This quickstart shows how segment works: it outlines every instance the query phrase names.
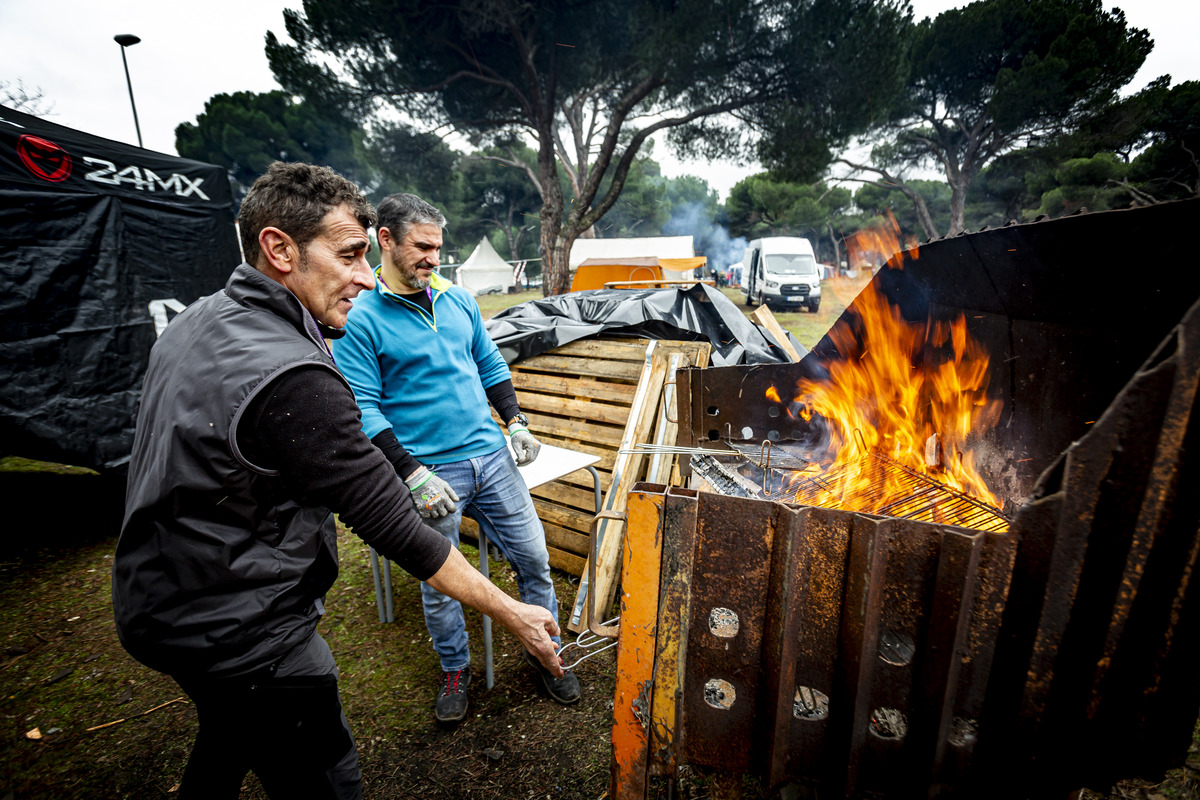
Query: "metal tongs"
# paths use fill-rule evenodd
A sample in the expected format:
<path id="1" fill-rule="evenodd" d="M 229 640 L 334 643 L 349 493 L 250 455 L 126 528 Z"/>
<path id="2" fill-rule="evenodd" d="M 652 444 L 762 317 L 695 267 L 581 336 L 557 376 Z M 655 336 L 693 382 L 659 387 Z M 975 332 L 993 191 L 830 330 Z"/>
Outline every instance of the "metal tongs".
<path id="1" fill-rule="evenodd" d="M 563 669 L 572 669 L 584 661 L 617 645 L 617 640 L 596 635 L 589 630 L 585 630 L 579 634 L 575 641 L 563 645 L 558 652 L 560 658 L 564 658 Z M 565 663 L 564 653 L 573 647 L 584 653 L 571 663 Z M 619 616 L 604 622 L 605 626 L 612 625 L 619 621 Z"/>
<path id="2" fill-rule="evenodd" d="M 562 654 L 572 647 L 579 649 L 583 654 L 569 665 L 563 661 L 565 670 L 571 668 L 617 644 L 619 615 L 597 626 L 594 621 L 596 617 L 596 612 L 594 599 L 596 582 L 596 547 L 599 536 L 597 529 L 601 519 L 611 519 L 625 523 L 626 519 L 625 512 L 601 511 L 592 520 L 589 542 L 587 610 L 589 623 L 586 630 L 580 633 L 576 640 L 561 647 L 559 651 L 560 659 Z"/>

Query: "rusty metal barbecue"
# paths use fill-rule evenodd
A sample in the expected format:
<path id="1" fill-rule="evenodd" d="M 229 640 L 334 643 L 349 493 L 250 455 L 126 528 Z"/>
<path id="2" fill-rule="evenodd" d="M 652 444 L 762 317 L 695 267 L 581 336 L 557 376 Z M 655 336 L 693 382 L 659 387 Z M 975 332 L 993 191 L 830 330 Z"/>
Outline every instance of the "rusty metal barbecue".
<path id="1" fill-rule="evenodd" d="M 1200 561 L 1200 301 L 1200 277 L 1188 273 L 1170 291 L 1154 290 L 1146 300 L 1145 331 L 1158 337 L 1122 372 L 1139 343 L 1116 338 L 1071 309 L 1053 309 L 1064 320 L 1038 328 L 1025 322 L 1048 311 L 1022 311 L 1022 283 L 997 270 L 976 285 L 1014 315 L 993 325 L 993 334 L 1009 354 L 998 362 L 1011 412 L 1000 435 L 981 445 L 1005 488 L 1006 512 L 983 507 L 970 528 L 939 524 L 934 509 L 965 499 L 915 473 L 912 493 L 885 515 L 819 507 L 828 475 L 768 495 L 736 469 L 755 460 L 764 473 L 777 473 L 781 440 L 802 438 L 767 407 L 744 401 L 790 378 L 776 368 L 680 372 L 681 440 L 707 481 L 725 480 L 723 493 L 639 483 L 629 495 L 623 564 L 610 798 L 639 800 L 672 783 L 682 764 L 709 770 L 730 798 L 741 774 L 754 774 L 770 787 L 791 783 L 818 788 L 822 797 L 1064 797 L 1083 786 L 1104 789 L 1123 776 L 1158 776 L 1185 757 L 1200 708 L 1200 585 L 1195 578 Z M 1054 280 L 1054 262 L 1064 251 L 1085 260 L 1111 245 L 1113 220 L 1091 217 L 1048 223 L 1066 239 L 1035 225 L 974 237 L 944 262 L 959 270 L 966 254 L 1022 253 L 1037 280 Z M 1200 200 L 1121 218 L 1130 236 L 1196 219 Z M 950 280 L 923 254 L 941 303 L 973 279 Z M 1044 352 L 1049 378 L 1027 362 L 1031 355 Z M 757 440 L 731 441 L 733 431 L 756 432 Z M 1166 314 L 1179 321 L 1173 330 L 1155 328 Z M 1112 352 L 1090 352 L 1102 338 Z"/>

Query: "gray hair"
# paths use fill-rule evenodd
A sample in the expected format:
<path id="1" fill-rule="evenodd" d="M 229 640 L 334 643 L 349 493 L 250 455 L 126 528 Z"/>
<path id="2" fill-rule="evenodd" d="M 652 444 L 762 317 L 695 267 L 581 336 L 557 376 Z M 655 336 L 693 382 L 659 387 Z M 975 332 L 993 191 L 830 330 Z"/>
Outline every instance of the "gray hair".
<path id="1" fill-rule="evenodd" d="M 388 195 L 379 204 L 377 208 L 378 228 L 387 228 L 397 240 L 403 240 L 414 225 L 431 224 L 445 229 L 447 223 L 444 215 L 436 208 L 416 195 L 405 193 Z"/>

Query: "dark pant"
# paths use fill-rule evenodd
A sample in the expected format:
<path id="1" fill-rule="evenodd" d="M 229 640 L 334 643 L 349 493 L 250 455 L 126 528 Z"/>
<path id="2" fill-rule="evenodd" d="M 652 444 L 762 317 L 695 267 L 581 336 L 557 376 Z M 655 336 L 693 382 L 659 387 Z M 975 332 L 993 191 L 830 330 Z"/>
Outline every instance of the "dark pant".
<path id="1" fill-rule="evenodd" d="M 199 729 L 181 785 L 180 800 L 236 798 L 248 770 L 256 773 L 270 798 L 304 798 L 357 799 L 361 797 L 361 779 L 354 742 L 339 699 L 336 670 L 326 644 L 316 635 L 295 654 L 290 654 L 278 669 L 251 676 L 226 679 L 177 679 L 195 704 L 199 718 Z"/>

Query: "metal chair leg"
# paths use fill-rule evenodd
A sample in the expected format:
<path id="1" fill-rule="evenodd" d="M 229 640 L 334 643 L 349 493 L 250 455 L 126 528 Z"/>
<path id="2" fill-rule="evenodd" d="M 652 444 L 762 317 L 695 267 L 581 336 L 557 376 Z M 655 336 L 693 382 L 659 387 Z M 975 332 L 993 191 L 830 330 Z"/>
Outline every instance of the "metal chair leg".
<path id="1" fill-rule="evenodd" d="M 483 641 L 484 647 L 486 688 L 490 690 L 494 684 L 494 671 L 491 618 L 485 614 L 482 618 Z M 478 540 L 480 571 L 484 578 L 490 580 L 489 573 L 489 549 L 486 535 L 480 525 Z"/>
<path id="2" fill-rule="evenodd" d="M 369 547 L 369 558 L 373 580 L 377 610 L 380 624 L 386 621 L 385 614 L 383 588 L 381 582 L 379 559 L 378 555 L 373 547 Z"/>

